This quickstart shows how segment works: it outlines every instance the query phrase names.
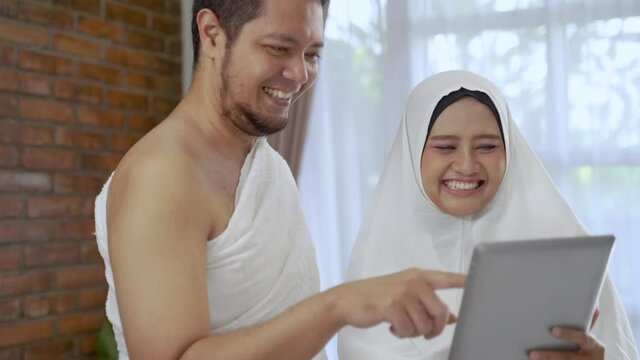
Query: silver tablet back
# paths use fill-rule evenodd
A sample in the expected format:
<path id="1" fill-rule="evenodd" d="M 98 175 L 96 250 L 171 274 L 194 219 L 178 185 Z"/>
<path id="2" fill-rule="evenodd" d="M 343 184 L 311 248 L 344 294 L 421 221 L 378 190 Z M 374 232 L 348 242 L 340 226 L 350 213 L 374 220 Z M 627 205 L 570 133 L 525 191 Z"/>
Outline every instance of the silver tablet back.
<path id="1" fill-rule="evenodd" d="M 534 349 L 571 349 L 572 345 L 553 337 L 550 333 L 550 327 L 558 325 L 582 329 L 589 327 L 614 241 L 614 236 L 585 236 L 583 237 L 505 242 L 481 244 L 474 249 L 450 355 L 449 360 L 508 360 L 527 359 L 527 352 Z"/>

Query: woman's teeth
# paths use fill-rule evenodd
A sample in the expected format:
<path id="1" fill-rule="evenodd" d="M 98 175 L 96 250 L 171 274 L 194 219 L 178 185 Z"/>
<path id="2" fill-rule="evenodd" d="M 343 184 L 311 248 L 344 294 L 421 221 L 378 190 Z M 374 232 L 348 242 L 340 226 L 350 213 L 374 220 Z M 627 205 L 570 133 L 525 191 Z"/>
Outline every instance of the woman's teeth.
<path id="1" fill-rule="evenodd" d="M 263 87 L 264 91 L 269 95 L 276 98 L 285 100 L 289 100 L 293 94 L 284 92 L 283 91 L 267 87 Z"/>
<path id="2" fill-rule="evenodd" d="M 444 181 L 444 185 L 448 188 L 452 190 L 472 190 L 477 188 L 481 185 L 482 181 L 466 182 L 465 182 L 454 180 L 450 181 Z"/>

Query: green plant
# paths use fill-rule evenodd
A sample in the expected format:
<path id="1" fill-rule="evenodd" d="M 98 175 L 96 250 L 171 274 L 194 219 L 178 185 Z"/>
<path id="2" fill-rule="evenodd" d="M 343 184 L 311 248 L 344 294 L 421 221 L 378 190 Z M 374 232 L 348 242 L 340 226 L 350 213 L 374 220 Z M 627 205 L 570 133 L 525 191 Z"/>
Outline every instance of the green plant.
<path id="1" fill-rule="evenodd" d="M 112 325 L 106 318 L 100 330 L 96 350 L 98 359 L 103 360 L 118 360 L 118 356 L 117 345 L 115 340 L 115 336 L 113 330 Z"/>

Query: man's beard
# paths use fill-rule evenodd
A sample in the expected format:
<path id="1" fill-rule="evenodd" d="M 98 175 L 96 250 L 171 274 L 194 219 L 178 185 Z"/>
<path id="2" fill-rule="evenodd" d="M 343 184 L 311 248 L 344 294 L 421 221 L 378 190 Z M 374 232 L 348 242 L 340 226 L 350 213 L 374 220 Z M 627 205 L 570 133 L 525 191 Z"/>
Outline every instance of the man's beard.
<path id="1" fill-rule="evenodd" d="M 225 57 L 221 71 L 222 85 L 219 96 L 222 109 L 222 116 L 230 121 L 242 131 L 251 136 L 266 136 L 278 132 L 285 128 L 288 122 L 288 118 L 272 117 L 270 118 L 264 115 L 261 115 L 254 111 L 247 105 L 234 101 L 233 97 L 233 93 L 230 89 L 229 66 L 232 57 L 233 51 L 229 51 L 227 56 Z"/>

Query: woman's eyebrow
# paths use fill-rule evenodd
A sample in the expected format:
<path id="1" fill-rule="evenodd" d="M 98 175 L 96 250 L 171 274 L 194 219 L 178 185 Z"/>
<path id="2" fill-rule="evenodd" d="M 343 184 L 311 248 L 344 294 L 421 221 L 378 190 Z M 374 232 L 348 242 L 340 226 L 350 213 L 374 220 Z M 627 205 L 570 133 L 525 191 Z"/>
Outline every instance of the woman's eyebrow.
<path id="1" fill-rule="evenodd" d="M 459 140 L 460 138 L 459 136 L 455 135 L 431 135 L 427 140 L 435 141 L 444 140 Z"/>
<path id="2" fill-rule="evenodd" d="M 474 140 L 500 140 L 502 139 L 500 135 L 490 134 L 479 134 L 481 135 L 474 136 Z"/>

